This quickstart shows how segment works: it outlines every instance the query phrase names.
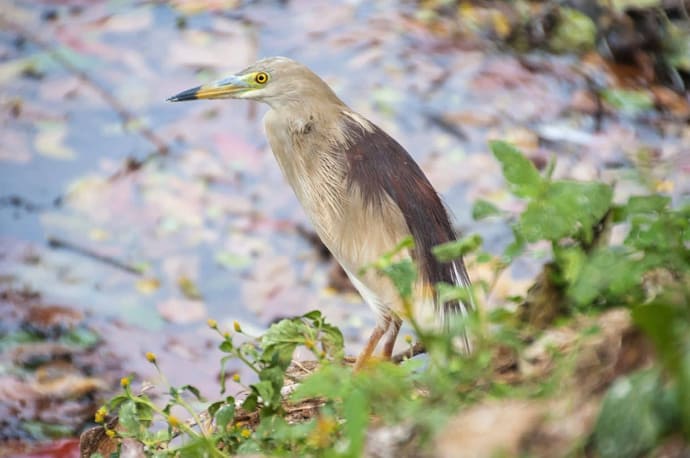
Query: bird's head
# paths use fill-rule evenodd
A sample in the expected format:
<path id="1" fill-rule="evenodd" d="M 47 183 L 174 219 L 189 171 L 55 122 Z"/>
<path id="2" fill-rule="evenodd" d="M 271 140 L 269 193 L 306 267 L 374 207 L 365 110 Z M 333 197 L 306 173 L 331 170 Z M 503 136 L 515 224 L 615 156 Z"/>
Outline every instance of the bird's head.
<path id="1" fill-rule="evenodd" d="M 214 99 L 231 98 L 255 100 L 265 102 L 275 108 L 293 103 L 305 103 L 310 97 L 331 98 L 339 102 L 339 100 L 325 82 L 305 66 L 293 60 L 283 57 L 272 57 L 260 60 L 241 71 L 235 74 L 211 83 L 189 89 L 167 99 L 172 102 L 184 101 L 200 99 Z"/>

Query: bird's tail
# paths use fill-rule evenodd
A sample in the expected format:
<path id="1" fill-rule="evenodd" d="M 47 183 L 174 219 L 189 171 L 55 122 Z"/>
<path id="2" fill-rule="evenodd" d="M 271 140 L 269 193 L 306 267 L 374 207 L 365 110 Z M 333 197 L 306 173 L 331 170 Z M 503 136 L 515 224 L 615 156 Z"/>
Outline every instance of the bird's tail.
<path id="1" fill-rule="evenodd" d="M 457 314 L 464 318 L 468 317 L 471 310 L 475 308 L 470 279 L 462 259 L 458 259 L 450 262 L 451 277 L 455 286 L 464 288 L 467 293 L 465 300 L 458 300 L 452 303 L 444 304 L 442 308 L 443 314 L 444 327 L 447 329 L 457 316 Z M 460 337 L 462 347 L 466 353 L 472 352 L 472 342 L 466 328 L 464 328 Z"/>

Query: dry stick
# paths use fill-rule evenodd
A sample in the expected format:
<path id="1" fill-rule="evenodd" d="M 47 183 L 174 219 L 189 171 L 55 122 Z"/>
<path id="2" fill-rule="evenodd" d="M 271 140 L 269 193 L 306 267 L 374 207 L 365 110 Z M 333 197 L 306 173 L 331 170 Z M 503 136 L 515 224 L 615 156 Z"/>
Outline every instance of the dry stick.
<path id="1" fill-rule="evenodd" d="M 0 17 L 0 24 L 11 29 L 27 38 L 39 47 L 51 55 L 53 59 L 78 78 L 86 85 L 90 87 L 118 114 L 125 129 L 137 121 L 138 117 L 127 109 L 122 103 L 93 78 L 73 64 L 49 44 L 28 29 L 14 22 Z M 154 145 L 157 155 L 165 155 L 170 149 L 166 142 L 147 127 L 142 125 L 138 130 L 139 134 Z"/>
<path id="2" fill-rule="evenodd" d="M 143 274 L 141 270 L 109 256 L 97 253 L 89 249 L 61 239 L 53 237 L 48 237 L 48 243 L 51 248 L 60 249 L 65 249 L 89 258 L 122 270 L 132 274 L 139 275 Z"/>

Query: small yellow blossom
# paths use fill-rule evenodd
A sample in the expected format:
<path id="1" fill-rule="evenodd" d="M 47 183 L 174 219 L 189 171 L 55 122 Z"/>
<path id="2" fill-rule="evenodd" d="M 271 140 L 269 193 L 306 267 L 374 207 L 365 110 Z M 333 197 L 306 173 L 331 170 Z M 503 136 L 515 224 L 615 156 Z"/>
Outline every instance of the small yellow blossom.
<path id="1" fill-rule="evenodd" d="M 243 438 L 249 438 L 251 435 L 251 430 L 250 430 L 246 428 L 242 429 L 241 433 L 240 433 Z"/>
<path id="2" fill-rule="evenodd" d="M 155 364 L 157 360 L 156 356 L 155 354 L 151 352 L 147 352 L 145 356 L 148 361 Z"/>
<path id="3" fill-rule="evenodd" d="M 233 373 L 232 380 L 235 382 L 239 383 L 240 381 L 240 375 L 236 373 L 234 375 Z"/>
<path id="4" fill-rule="evenodd" d="M 304 344 L 306 347 L 307 348 L 311 350 L 315 347 L 315 344 L 313 340 L 309 339 L 307 339 Z"/>
<path id="5" fill-rule="evenodd" d="M 94 416 L 94 421 L 97 423 L 102 423 L 105 421 L 105 417 L 107 413 L 106 407 L 102 406 L 96 412 Z"/>
<path id="6" fill-rule="evenodd" d="M 167 419 L 168 423 L 171 427 L 175 428 L 179 426 L 180 422 L 178 418 L 172 415 L 169 415 Z"/>
<path id="7" fill-rule="evenodd" d="M 230 333 L 226 331 L 226 332 L 223 333 L 223 337 L 226 339 L 230 339 Z"/>
<path id="8" fill-rule="evenodd" d="M 107 430 L 106 431 L 106 435 L 110 438 L 114 438 L 116 434 L 115 430 L 109 429 Z"/>
<path id="9" fill-rule="evenodd" d="M 217 321 L 213 319 L 208 319 L 207 321 L 207 325 L 212 329 L 217 329 L 218 325 L 217 326 Z"/>
<path id="10" fill-rule="evenodd" d="M 404 339 L 407 344 L 411 344 L 413 340 L 411 335 L 405 335 Z"/>
<path id="11" fill-rule="evenodd" d="M 234 321 L 233 322 L 233 327 L 235 331 L 236 332 L 241 333 L 242 331 L 241 327 L 238 321 L 236 320 Z"/>
<path id="12" fill-rule="evenodd" d="M 124 377 L 120 379 L 120 384 L 122 388 L 126 388 L 130 386 L 130 382 L 131 382 L 129 377 Z"/>

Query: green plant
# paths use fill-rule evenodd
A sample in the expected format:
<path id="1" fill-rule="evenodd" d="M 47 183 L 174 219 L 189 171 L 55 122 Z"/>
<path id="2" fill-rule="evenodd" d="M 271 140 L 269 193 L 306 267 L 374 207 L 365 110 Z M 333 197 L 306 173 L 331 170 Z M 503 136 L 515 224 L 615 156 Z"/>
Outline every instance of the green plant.
<path id="1" fill-rule="evenodd" d="M 426 360 L 412 359 L 397 365 L 381 361 L 356 374 L 343 363 L 343 335 L 316 311 L 275 324 L 259 339 L 246 336 L 237 322 L 233 334 L 221 332 L 215 320 L 208 323 L 221 337 L 221 394 L 225 393 L 225 364 L 231 359 L 239 360 L 254 372 L 241 403 L 231 396 L 207 404 L 193 386 L 167 387 L 168 402 L 160 408 L 145 394 L 133 394 L 130 377 L 123 379 L 124 392 L 109 401 L 106 411 L 119 414 L 119 427 L 108 431 L 111 436 L 136 438 L 152 456 L 229 456 L 236 453 L 261 453 L 276 456 L 358 457 L 364 451 L 368 430 L 395 425 L 408 427 L 419 450 L 428 448 L 448 417 L 469 406 L 488 399 L 549 397 L 558 395 L 575 371 L 574 355 L 549 354 L 554 368 L 537 378 L 525 377 L 502 378 L 497 369 L 497 354 L 509 354 L 514 362 L 540 331 L 508 307 L 459 317 L 449 332 L 435 332 L 420 328 L 411 313 L 411 292 L 417 273 L 412 261 L 399 261 L 398 252 L 411 248 L 413 240 L 406 240 L 368 267 L 389 278 L 405 302 L 412 327 L 429 354 Z M 552 292 L 546 301 L 535 293 L 515 300 L 531 311 L 550 307 L 551 315 L 543 326 L 614 307 L 627 307 L 638 327 L 650 337 L 658 353 L 658 361 L 651 369 L 618 378 L 607 395 L 591 439 L 602 458 L 621 456 L 619 452 L 638 454 L 653 448 L 667 433 L 680 432 L 690 437 L 690 206 L 672 208 L 669 198 L 655 194 L 633 197 L 623 204 L 614 204 L 612 187 L 603 183 L 552 179 L 553 162 L 542 175 L 521 152 L 504 142 L 491 142 L 492 149 L 515 196 L 526 201 L 524 212 L 508 216 L 489 201 L 476 202 L 474 217 L 505 216 L 511 221 L 514 239 L 499 258 L 481 250 L 482 240 L 477 234 L 435 248 L 434 253 L 443 262 L 472 253 L 475 263 L 492 263 L 495 277 L 470 291 L 447 284 L 436 285 L 444 299 L 467 299 L 469 293 L 480 306 L 501 272 L 517 258 L 529 252 L 534 243 L 546 241 L 550 248 L 543 273 L 537 278 Z M 295 347 L 308 347 L 318 362 L 318 370 L 304 378 L 288 398 L 282 394 Z M 475 351 L 467 356 L 455 343 L 456 337 L 466 328 L 473 337 Z M 616 225 L 625 230 L 625 237 L 612 246 L 606 234 Z M 315 413 L 298 422 L 289 413 L 302 405 Z M 172 412 L 176 409 L 186 410 L 190 422 L 183 422 Z M 581 332 L 582 340 L 601 331 L 591 326 Z M 96 420 L 105 422 L 106 410 L 100 410 Z"/>

